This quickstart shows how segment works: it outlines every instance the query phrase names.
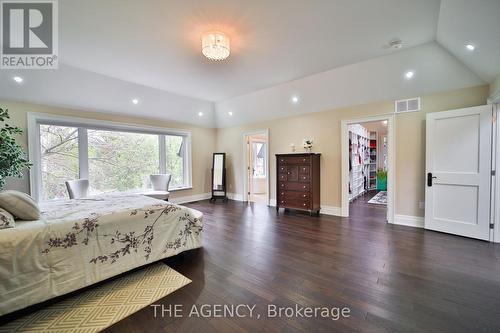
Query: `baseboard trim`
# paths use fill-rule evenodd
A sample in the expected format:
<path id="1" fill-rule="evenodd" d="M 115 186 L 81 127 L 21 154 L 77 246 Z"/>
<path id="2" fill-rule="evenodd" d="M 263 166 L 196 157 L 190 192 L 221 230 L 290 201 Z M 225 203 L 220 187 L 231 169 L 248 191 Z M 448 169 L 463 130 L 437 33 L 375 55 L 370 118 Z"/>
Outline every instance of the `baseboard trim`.
<path id="1" fill-rule="evenodd" d="M 408 226 L 420 228 L 424 228 L 424 217 L 415 216 L 403 215 L 397 215 L 397 213 L 394 217 L 394 224 L 406 226 Z"/>
<path id="2" fill-rule="evenodd" d="M 341 217 L 341 207 L 329 206 L 325 205 L 321 205 L 321 209 L 320 212 L 321 214 L 337 216 Z"/>
<path id="3" fill-rule="evenodd" d="M 176 204 L 180 204 L 209 199 L 211 198 L 211 193 L 204 193 L 200 194 L 197 194 L 189 196 L 170 198 L 169 201 Z"/>
<path id="4" fill-rule="evenodd" d="M 242 194 L 234 193 L 227 193 L 228 199 L 236 201 L 243 201 L 243 196 Z"/>
<path id="5" fill-rule="evenodd" d="M 321 214 L 336 216 L 341 216 L 341 208 L 339 207 L 325 205 L 321 205 L 320 215 Z M 270 206 L 275 207 L 276 205 L 276 199 L 270 199 L 269 207 Z"/>

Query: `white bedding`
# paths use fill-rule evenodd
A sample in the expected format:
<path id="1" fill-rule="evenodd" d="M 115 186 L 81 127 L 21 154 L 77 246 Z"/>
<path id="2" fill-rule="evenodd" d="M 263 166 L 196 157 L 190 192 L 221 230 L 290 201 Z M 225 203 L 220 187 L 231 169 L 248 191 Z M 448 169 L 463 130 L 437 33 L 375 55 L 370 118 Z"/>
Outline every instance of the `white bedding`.
<path id="1" fill-rule="evenodd" d="M 76 200 L 62 200 L 41 204 L 42 216 L 40 220 L 29 222 L 16 222 L 16 228 L 0 230 L 0 315 L 8 313 L 84 287 L 146 264 L 192 249 L 202 247 L 202 213 L 192 209 L 139 195 L 112 195 Z"/>

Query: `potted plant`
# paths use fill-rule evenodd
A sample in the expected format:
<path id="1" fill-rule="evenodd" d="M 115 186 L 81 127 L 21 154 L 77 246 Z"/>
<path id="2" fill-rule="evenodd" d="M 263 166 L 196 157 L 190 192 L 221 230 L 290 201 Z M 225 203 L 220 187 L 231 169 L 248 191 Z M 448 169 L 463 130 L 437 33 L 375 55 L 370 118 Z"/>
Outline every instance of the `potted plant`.
<path id="1" fill-rule="evenodd" d="M 313 143 L 313 139 L 303 139 L 303 148 L 304 148 L 306 152 L 310 153 L 312 150 Z"/>
<path id="2" fill-rule="evenodd" d="M 25 153 L 20 145 L 16 142 L 15 137 L 16 135 L 20 135 L 24 132 L 19 127 L 7 125 L 6 120 L 10 118 L 9 115 L 8 110 L 0 108 L 0 190 L 4 189 L 6 178 L 9 177 L 13 177 L 22 178 L 23 169 L 30 168 L 32 164 L 28 160 Z"/>
<path id="3" fill-rule="evenodd" d="M 387 191 L 387 171 L 382 169 L 379 169 L 377 172 L 377 190 Z"/>

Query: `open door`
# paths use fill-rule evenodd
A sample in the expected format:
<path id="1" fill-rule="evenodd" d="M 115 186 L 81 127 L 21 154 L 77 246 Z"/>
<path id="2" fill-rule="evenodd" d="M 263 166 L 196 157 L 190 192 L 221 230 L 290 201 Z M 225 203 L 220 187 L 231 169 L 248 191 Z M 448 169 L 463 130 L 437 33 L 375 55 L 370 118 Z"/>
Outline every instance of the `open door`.
<path id="1" fill-rule="evenodd" d="M 490 220 L 491 141 L 492 129 L 492 106 L 481 106 L 469 108 L 427 114 L 426 133 L 426 189 L 425 212 L 425 228 L 478 239 L 489 240 Z"/>

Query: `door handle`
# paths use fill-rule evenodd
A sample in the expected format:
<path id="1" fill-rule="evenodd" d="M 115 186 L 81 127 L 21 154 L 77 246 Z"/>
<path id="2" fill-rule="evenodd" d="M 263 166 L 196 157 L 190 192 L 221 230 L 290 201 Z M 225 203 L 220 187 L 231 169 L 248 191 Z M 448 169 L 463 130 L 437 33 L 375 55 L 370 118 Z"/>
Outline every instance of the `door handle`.
<path id="1" fill-rule="evenodd" d="M 432 187 L 433 185 L 433 179 L 437 179 L 437 177 L 432 175 L 432 174 L 430 171 L 427 175 L 427 185 L 428 187 Z"/>

